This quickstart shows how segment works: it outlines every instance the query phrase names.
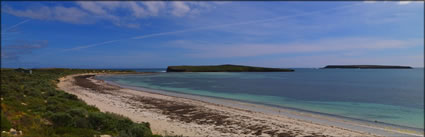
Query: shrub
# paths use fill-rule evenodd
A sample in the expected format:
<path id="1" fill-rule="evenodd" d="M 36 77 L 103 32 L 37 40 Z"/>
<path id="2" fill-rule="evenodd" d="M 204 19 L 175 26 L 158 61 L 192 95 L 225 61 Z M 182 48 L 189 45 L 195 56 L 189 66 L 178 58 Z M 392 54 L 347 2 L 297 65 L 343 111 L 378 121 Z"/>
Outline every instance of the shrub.
<path id="1" fill-rule="evenodd" d="M 12 126 L 9 120 L 7 120 L 7 119 L 3 113 L 1 115 L 1 130 L 4 131 L 8 131 Z"/>
<path id="2" fill-rule="evenodd" d="M 133 124 L 129 129 L 122 130 L 119 134 L 119 137 L 148 137 L 152 136 L 152 134 L 149 128 L 144 124 L 138 124 L 137 123 Z"/>
<path id="3" fill-rule="evenodd" d="M 67 113 L 68 113 L 73 117 L 86 117 L 88 114 L 87 110 L 83 108 L 77 107 L 79 108 L 74 108 L 69 110 Z"/>
<path id="4" fill-rule="evenodd" d="M 53 122 L 54 125 L 59 126 L 68 126 L 72 125 L 72 118 L 69 114 L 62 112 L 56 112 L 58 113 L 53 113 L 50 117 L 49 119 Z"/>
<path id="5" fill-rule="evenodd" d="M 128 129 L 133 123 L 129 118 L 123 117 L 123 116 L 112 113 L 107 113 L 105 114 L 109 117 L 108 118 L 105 124 L 107 124 L 109 129 L 109 130 L 113 130 L 118 131 L 125 129 Z"/>
<path id="6" fill-rule="evenodd" d="M 115 136 L 119 135 L 138 136 L 150 136 L 151 132 L 148 124 L 136 124 L 126 117 L 110 113 L 102 113 L 96 107 L 87 105 L 76 96 L 57 89 L 56 85 L 60 77 L 72 74 L 88 72 L 92 72 L 95 70 L 73 69 L 34 69 L 32 75 L 15 71 L 12 69 L 1 69 L 1 92 L 3 100 L 1 103 L 1 130 L 8 130 L 13 127 L 23 131 L 25 136 L 38 137 L 80 137 L 82 136 L 93 137 L 93 135 L 107 134 Z M 22 102 L 26 103 L 28 105 L 22 105 Z"/>
<path id="7" fill-rule="evenodd" d="M 73 125 L 72 125 L 73 127 L 84 128 L 89 128 L 91 127 L 89 121 L 88 122 L 87 118 L 81 117 L 74 117 L 73 120 Z"/>
<path id="8" fill-rule="evenodd" d="M 88 116 L 88 121 L 91 126 L 91 128 L 95 129 L 96 130 L 102 130 L 106 124 L 105 123 L 105 122 L 108 118 L 103 113 L 99 112 L 90 112 Z"/>
<path id="9" fill-rule="evenodd" d="M 59 94 L 59 97 L 61 97 L 72 100 L 78 100 L 78 97 L 75 95 L 63 92 L 64 93 Z"/>

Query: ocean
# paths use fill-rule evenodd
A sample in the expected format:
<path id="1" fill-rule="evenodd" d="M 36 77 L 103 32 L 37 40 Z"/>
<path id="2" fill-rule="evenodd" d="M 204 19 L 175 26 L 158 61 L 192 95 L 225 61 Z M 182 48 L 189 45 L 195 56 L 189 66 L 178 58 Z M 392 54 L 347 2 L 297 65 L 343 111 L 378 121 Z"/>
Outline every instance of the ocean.
<path id="1" fill-rule="evenodd" d="M 115 75 L 97 76 L 97 78 L 126 86 L 139 87 L 150 89 L 160 90 L 168 92 L 188 94 L 250 102 L 269 106 L 289 108 L 345 117 L 350 118 L 374 122 L 380 122 L 405 127 L 420 129 L 424 129 L 424 68 L 406 69 L 295 69 L 295 72 L 197 72 L 175 73 L 162 73 L 126 75 Z M 166 69 L 148 69 L 151 72 L 162 72 Z M 138 69 L 135 71 L 143 72 L 147 69 Z"/>

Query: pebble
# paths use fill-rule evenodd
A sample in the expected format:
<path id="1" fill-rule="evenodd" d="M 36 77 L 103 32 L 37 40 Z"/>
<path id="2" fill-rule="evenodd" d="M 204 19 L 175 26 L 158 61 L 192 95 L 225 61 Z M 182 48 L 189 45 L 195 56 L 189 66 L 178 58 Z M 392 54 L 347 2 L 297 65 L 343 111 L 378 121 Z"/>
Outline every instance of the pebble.
<path id="1" fill-rule="evenodd" d="M 17 133 L 15 129 L 11 128 L 9 132 L 11 135 L 16 135 Z"/>

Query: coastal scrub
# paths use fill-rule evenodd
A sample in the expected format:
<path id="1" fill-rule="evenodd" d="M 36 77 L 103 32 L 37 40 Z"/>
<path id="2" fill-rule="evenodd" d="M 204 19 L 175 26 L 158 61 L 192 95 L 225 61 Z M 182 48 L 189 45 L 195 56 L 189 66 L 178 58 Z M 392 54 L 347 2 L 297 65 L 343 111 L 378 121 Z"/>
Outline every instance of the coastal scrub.
<path id="1" fill-rule="evenodd" d="M 2 136 L 13 135 L 8 131 L 13 129 L 21 132 L 20 136 L 42 137 L 47 136 L 60 137 L 64 136 L 71 137 L 90 137 L 104 135 L 108 135 L 124 137 L 141 137 L 160 136 L 158 135 L 153 135 L 150 129 L 149 123 L 135 123 L 123 116 L 111 113 L 102 113 L 96 107 L 87 105 L 83 101 L 79 100 L 76 96 L 57 89 L 56 85 L 59 78 L 70 74 L 85 73 L 108 72 L 109 70 L 68 69 L 34 69 L 31 74 L 11 69 L 1 69 L 1 124 Z"/>

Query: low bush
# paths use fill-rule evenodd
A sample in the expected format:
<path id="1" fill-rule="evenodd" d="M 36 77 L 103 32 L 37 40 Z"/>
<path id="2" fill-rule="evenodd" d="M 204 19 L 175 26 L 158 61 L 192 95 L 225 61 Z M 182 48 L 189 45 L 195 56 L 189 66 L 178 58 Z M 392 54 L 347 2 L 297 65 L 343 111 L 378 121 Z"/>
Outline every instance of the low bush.
<path id="1" fill-rule="evenodd" d="M 134 123 L 136 124 L 133 124 L 130 128 L 122 130 L 119 134 L 119 137 L 148 137 L 152 136 L 152 134 L 150 130 L 147 130 L 150 128 L 145 124 L 140 124 Z"/>
<path id="2" fill-rule="evenodd" d="M 8 121 L 6 117 L 2 112 L 1 117 L 1 131 L 0 132 L 3 131 L 8 131 L 11 127 L 12 129 L 12 126 L 9 120 Z"/>
<path id="3" fill-rule="evenodd" d="M 102 113 L 97 108 L 90 106 L 79 100 L 76 96 L 57 89 L 56 85 L 60 77 L 72 74 L 92 72 L 100 72 L 104 70 L 68 69 L 34 69 L 32 74 L 18 72 L 12 69 L 1 69 L 1 130 L 3 131 L 12 128 L 23 131 L 25 136 L 38 137 L 43 137 L 47 136 L 54 137 L 92 137 L 96 135 L 107 134 L 115 136 L 140 137 L 159 136 L 157 135 L 152 135 L 149 124 L 143 123 L 135 123 L 125 117 L 110 113 Z"/>

